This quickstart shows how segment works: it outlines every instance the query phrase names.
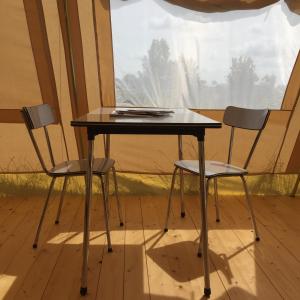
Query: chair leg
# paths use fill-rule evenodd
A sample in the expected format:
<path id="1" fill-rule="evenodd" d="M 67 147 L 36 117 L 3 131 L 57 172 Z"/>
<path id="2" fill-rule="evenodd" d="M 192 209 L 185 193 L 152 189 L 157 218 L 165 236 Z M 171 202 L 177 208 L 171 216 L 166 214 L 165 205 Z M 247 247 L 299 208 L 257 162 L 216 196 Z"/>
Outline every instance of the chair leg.
<path id="1" fill-rule="evenodd" d="M 184 170 L 180 169 L 180 195 L 181 211 L 181 217 L 184 218 L 185 216 L 185 212 L 184 195 L 184 180 L 183 171 Z"/>
<path id="2" fill-rule="evenodd" d="M 56 218 L 55 223 L 55 224 L 59 224 L 59 221 L 62 207 L 63 203 L 63 201 L 66 189 L 68 178 L 68 176 L 65 176 L 62 190 L 60 200 L 58 209 Z"/>
<path id="3" fill-rule="evenodd" d="M 45 201 L 41 216 L 40 221 L 38 225 L 37 231 L 36 234 L 33 245 L 33 248 L 37 248 L 38 242 L 39 237 L 43 222 L 48 205 L 49 200 L 51 195 L 56 178 L 57 177 L 52 177 L 52 178 L 48 192 L 47 197 Z"/>
<path id="4" fill-rule="evenodd" d="M 110 232 L 108 218 L 108 206 L 107 208 L 108 202 L 106 198 L 107 196 L 106 190 L 107 191 L 104 184 L 103 176 L 101 175 L 100 177 L 101 185 L 103 200 L 104 213 L 105 221 L 106 230 L 107 238 L 108 248 L 108 252 L 112 252 L 112 249 L 110 236 Z"/>
<path id="5" fill-rule="evenodd" d="M 245 192 L 247 204 L 250 212 L 253 225 L 253 226 L 255 233 L 255 237 L 256 241 L 259 241 L 260 239 L 258 232 L 258 231 L 255 218 L 254 212 L 249 195 L 248 188 L 244 176 L 241 176 L 241 177 L 243 184 Z"/>
<path id="6" fill-rule="evenodd" d="M 214 177 L 214 198 L 215 202 L 216 214 L 216 222 L 220 222 L 220 215 L 218 201 L 218 192 L 217 177 Z"/>
<path id="7" fill-rule="evenodd" d="M 202 246 L 203 238 L 202 231 L 200 231 L 200 236 L 198 250 L 198 257 L 202 257 Z M 206 182 L 206 212 L 207 210 L 207 205 L 208 195 L 209 185 L 210 179 L 208 178 Z"/>
<path id="8" fill-rule="evenodd" d="M 120 226 L 123 226 L 124 225 L 122 217 L 122 212 L 121 205 L 119 197 L 118 186 L 117 181 L 116 172 L 114 167 L 112 167 L 113 179 L 114 180 L 115 192 L 117 202 L 118 212 L 120 224 Z"/>
<path id="9" fill-rule="evenodd" d="M 107 172 L 104 176 L 104 181 L 105 193 L 105 197 L 107 205 L 107 211 L 108 221 L 110 217 L 110 213 L 109 196 L 109 173 Z"/>
<path id="10" fill-rule="evenodd" d="M 295 183 L 293 190 L 290 196 L 293 197 L 295 197 L 297 191 L 300 181 L 300 175 L 299 173 Z"/>
<path id="11" fill-rule="evenodd" d="M 171 203 L 173 191 L 174 187 L 175 179 L 178 168 L 179 167 L 175 167 L 172 178 L 171 189 L 169 195 L 168 204 L 167 215 L 165 225 L 164 231 L 167 232 L 168 230 L 168 224 L 169 218 L 171 207 Z"/>

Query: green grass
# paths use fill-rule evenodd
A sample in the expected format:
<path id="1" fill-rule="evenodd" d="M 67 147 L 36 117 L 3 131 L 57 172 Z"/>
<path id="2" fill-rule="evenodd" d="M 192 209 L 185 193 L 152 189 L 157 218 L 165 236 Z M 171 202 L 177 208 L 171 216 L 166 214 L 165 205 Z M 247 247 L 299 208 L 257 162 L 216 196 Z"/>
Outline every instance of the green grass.
<path id="1" fill-rule="evenodd" d="M 39 173 L 33 173 L 29 174 L 0 174 L 0 197 L 17 195 L 18 196 L 39 195 L 45 194 L 49 188 L 50 180 L 49 176 Z M 151 195 L 166 194 L 169 192 L 171 181 L 171 175 L 150 175 L 140 174 L 118 173 L 117 177 L 120 194 L 145 195 Z M 255 176 L 248 176 L 247 181 L 251 194 L 270 195 L 287 195 L 291 193 L 296 179 L 296 175 L 259 175 Z M 218 181 L 219 194 L 243 194 L 243 189 L 242 184 L 239 178 L 225 178 Z M 76 178 L 71 178 L 68 187 L 68 193 L 83 194 L 85 186 L 83 176 Z M 190 194 L 198 193 L 198 181 L 196 176 L 185 175 L 185 193 Z M 93 182 L 93 193 L 99 193 L 99 179 L 94 177 Z M 63 179 L 57 179 L 54 189 L 57 191 L 61 191 Z M 110 178 L 110 191 L 113 192 L 112 178 Z M 176 180 L 175 188 L 178 190 L 178 180 Z"/>

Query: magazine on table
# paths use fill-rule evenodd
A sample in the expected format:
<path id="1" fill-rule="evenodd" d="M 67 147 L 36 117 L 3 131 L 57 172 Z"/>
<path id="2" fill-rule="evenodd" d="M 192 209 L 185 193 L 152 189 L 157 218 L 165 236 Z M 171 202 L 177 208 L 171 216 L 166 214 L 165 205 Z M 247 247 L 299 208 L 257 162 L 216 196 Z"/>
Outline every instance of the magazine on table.
<path id="1" fill-rule="evenodd" d="M 156 109 L 115 109 L 114 111 L 110 113 L 110 116 L 113 117 L 157 117 L 168 116 L 172 113 L 174 113 L 174 111 L 165 109 L 166 110 Z"/>

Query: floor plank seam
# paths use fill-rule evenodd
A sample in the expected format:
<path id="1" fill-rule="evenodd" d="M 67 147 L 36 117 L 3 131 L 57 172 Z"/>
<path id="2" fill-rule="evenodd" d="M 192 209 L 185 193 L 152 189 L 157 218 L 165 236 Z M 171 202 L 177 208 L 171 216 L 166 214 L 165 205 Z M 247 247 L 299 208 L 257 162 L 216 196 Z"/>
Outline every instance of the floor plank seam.
<path id="1" fill-rule="evenodd" d="M 104 253 L 105 250 L 107 245 L 107 239 L 105 236 L 102 250 L 100 257 L 100 261 L 99 261 L 100 263 L 98 275 L 97 286 L 95 295 L 94 299 L 97 299 L 100 283 L 100 279 L 101 275 L 103 261 Z M 98 197 L 99 204 L 102 200 L 102 198 L 99 192 Z M 105 235 L 105 230 L 104 233 Z"/>
<path id="2" fill-rule="evenodd" d="M 152 299 L 151 294 L 151 290 L 149 277 L 149 273 L 148 260 L 146 250 L 146 241 L 145 234 L 144 221 L 142 205 L 141 201 L 142 201 L 141 197 L 137 197 L 139 198 L 139 202 L 140 206 L 141 217 L 143 232 L 144 243 L 143 244 L 143 249 L 145 257 L 147 270 L 147 278 L 149 291 L 149 298 L 150 300 Z"/>
<path id="3" fill-rule="evenodd" d="M 59 251 L 59 255 L 58 253 L 55 263 L 49 276 L 43 292 L 41 298 L 42 299 L 44 299 L 44 296 L 47 289 L 49 283 L 51 279 L 60 257 L 62 254 L 63 250 L 66 245 L 65 242 Z M 71 222 L 70 223 L 69 230 L 71 229 L 75 222 L 76 217 L 79 213 L 80 208 L 82 204 L 81 202 L 85 201 L 84 200 L 82 196 L 81 201 L 80 200 L 78 206 L 74 215 Z M 38 259 L 38 258 L 39 257 L 35 258 Z M 63 210 L 63 207 L 62 208 Z"/>
<path id="4" fill-rule="evenodd" d="M 20 287 L 15 294 L 18 294 L 23 285 L 23 283 L 27 277 L 28 273 L 30 272 L 31 268 L 34 264 L 39 254 L 38 254 L 32 262 L 26 272 L 25 271 L 24 277 L 22 283 L 21 285 L 20 283 Z M 4 272 L 5 274 L 12 264 L 13 264 L 14 260 L 15 259 L 12 259 L 5 269 Z M 51 209 L 53 209 L 54 204 L 53 202 L 55 201 L 51 201 L 51 203 L 49 203 L 48 209 L 48 213 Z M 24 240 L 26 241 L 33 238 L 31 236 L 32 234 L 32 232 L 29 232 L 26 239 Z M 18 253 L 22 251 L 22 247 L 21 247 L 17 250 L 16 255 L 17 257 L 18 255 Z M 38 214 L 37 214 L 39 219 L 40 215 Z M 35 230 L 34 224 L 33 227 Z"/>
<path id="5" fill-rule="evenodd" d="M 269 280 L 270 283 L 273 287 L 278 293 L 281 298 L 284 299 L 284 297 L 273 282 L 269 276 L 262 267 L 259 263 L 254 255 L 248 249 L 244 243 L 240 238 L 238 234 L 237 235 L 236 230 L 233 229 L 232 231 L 233 233 L 240 242 L 245 248 L 245 249 L 248 253 L 253 259 L 255 263 L 256 266 L 260 268 L 260 270 L 264 273 L 265 277 Z M 223 213 L 226 215 L 226 212 Z M 263 241 L 259 241 L 259 243 L 261 242 Z M 256 241 L 253 242 L 256 243 Z"/>
<path id="6" fill-rule="evenodd" d="M 124 257 L 123 264 L 123 292 L 122 299 L 124 300 L 125 298 L 125 286 L 124 281 L 125 283 L 126 269 L 126 254 L 127 250 L 126 245 L 127 227 L 127 212 L 126 205 L 123 205 L 124 209 L 124 223 L 123 227 L 124 233 L 124 249 L 123 253 Z"/>
<path id="7" fill-rule="evenodd" d="M 256 218 L 256 219 L 260 225 L 264 227 L 274 239 L 276 239 L 279 244 L 285 249 L 286 249 L 289 254 L 296 260 L 300 263 L 300 261 L 299 257 L 296 256 L 290 249 L 286 247 L 285 243 L 280 240 L 273 232 L 270 228 L 269 226 L 265 226 L 263 222 L 259 216 L 257 217 L 255 214 Z M 246 206 L 240 198 L 238 198 L 241 205 L 246 209 L 248 208 Z M 254 209 L 254 214 L 255 212 L 255 207 Z"/>
<path id="8" fill-rule="evenodd" d="M 219 279 L 223 287 L 226 292 L 228 299 L 231 299 L 230 295 L 220 275 L 217 269 L 217 267 L 213 260 L 210 257 L 209 260 L 213 266 L 214 267 L 214 271 L 216 272 Z M 197 243 L 200 243 L 200 227 L 198 231 L 197 226 L 193 217 L 188 207 L 187 209 L 187 213 L 189 216 L 199 236 L 199 242 Z M 209 233 L 209 228 L 208 230 L 208 235 Z"/>

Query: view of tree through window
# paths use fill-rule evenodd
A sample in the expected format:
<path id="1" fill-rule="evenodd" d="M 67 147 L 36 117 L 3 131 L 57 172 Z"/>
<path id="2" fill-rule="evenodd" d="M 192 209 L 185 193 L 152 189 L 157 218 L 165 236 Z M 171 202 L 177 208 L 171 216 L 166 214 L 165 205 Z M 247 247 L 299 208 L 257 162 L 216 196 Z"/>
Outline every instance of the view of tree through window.
<path id="1" fill-rule="evenodd" d="M 284 93 L 300 44 L 300 17 L 290 12 L 283 2 L 255 11 L 241 11 L 207 14 L 192 11 L 169 4 L 162 0 L 140 0 L 124 2 L 117 0 L 111 0 L 115 72 L 116 99 L 118 105 L 151 106 L 202 108 L 223 108 L 229 105 L 236 105 L 256 108 L 261 107 L 280 108 Z"/>

